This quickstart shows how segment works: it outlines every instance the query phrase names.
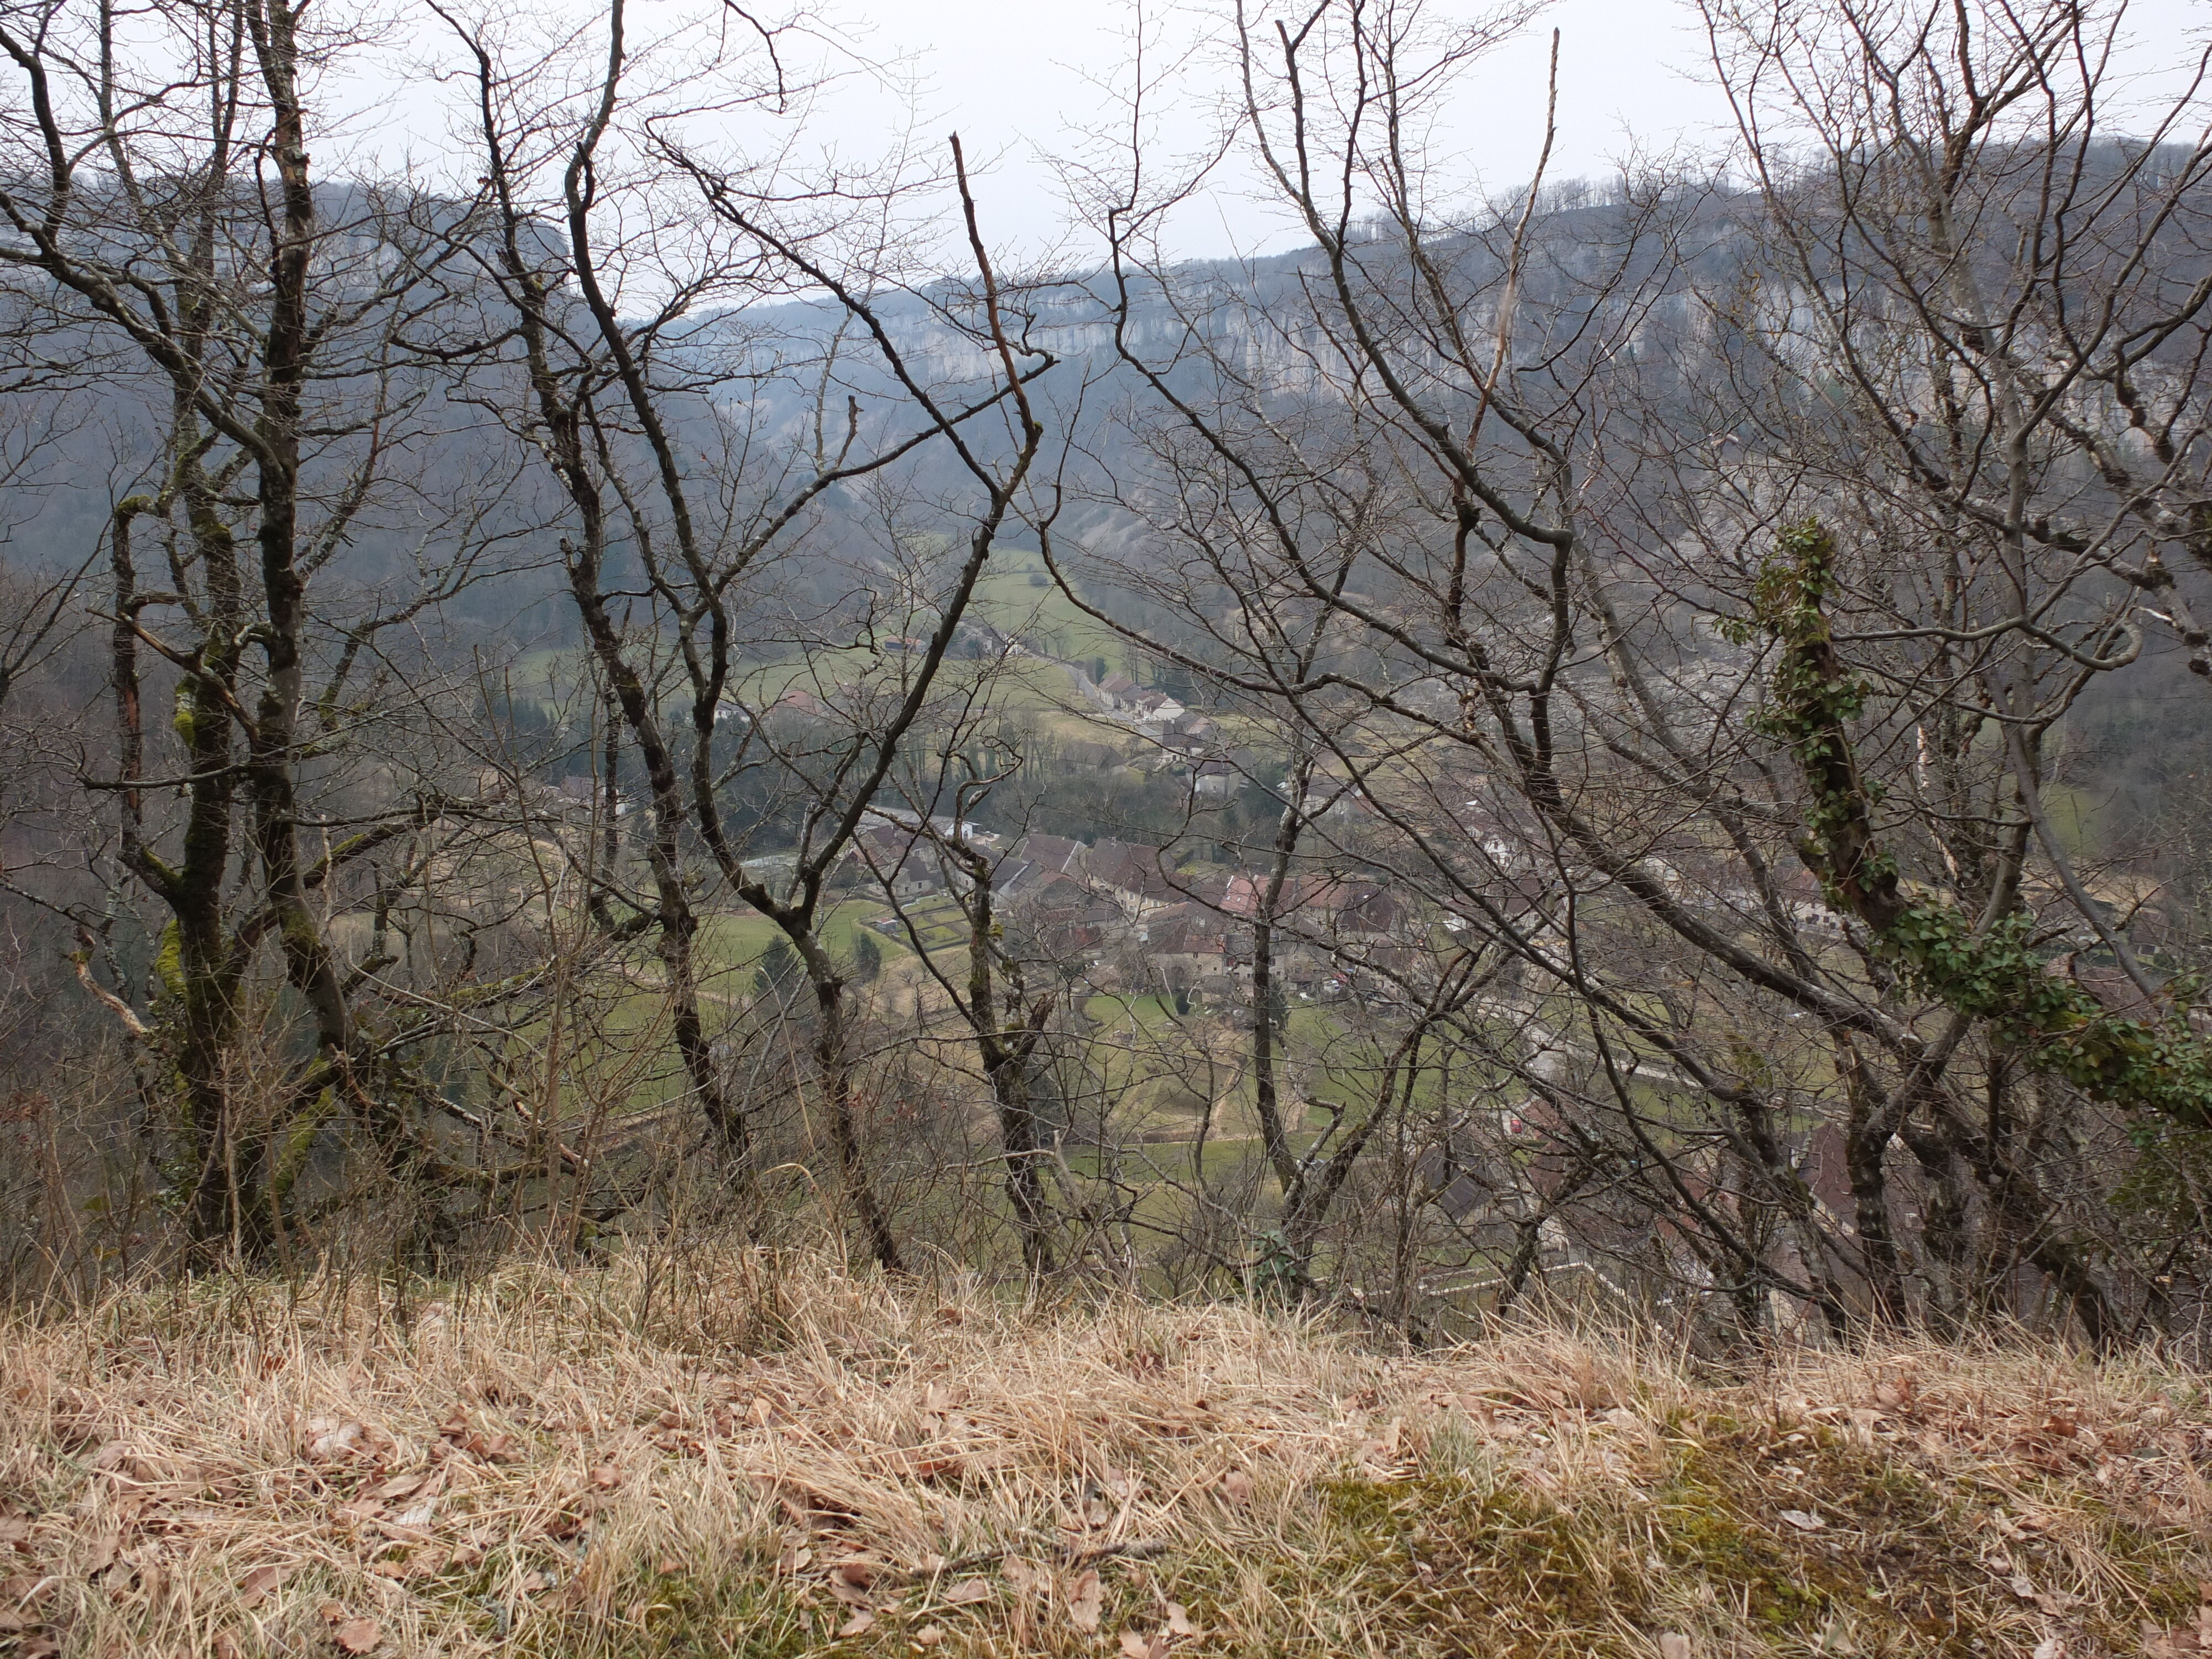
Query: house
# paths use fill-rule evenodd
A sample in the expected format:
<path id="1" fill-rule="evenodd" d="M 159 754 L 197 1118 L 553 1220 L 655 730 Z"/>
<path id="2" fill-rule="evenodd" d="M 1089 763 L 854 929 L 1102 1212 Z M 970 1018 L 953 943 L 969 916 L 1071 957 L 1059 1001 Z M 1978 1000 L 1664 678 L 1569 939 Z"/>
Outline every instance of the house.
<path id="1" fill-rule="evenodd" d="M 1012 640 L 988 622 L 963 618 L 956 631 L 953 641 L 953 649 L 957 653 L 976 659 L 994 658 L 1010 654 Z"/>
<path id="2" fill-rule="evenodd" d="M 1132 921 L 1151 912 L 1180 902 L 1183 896 L 1163 870 L 1158 849 L 1103 839 L 1086 852 L 1081 861 L 1082 872 L 1093 889 L 1115 901 Z"/>
<path id="3" fill-rule="evenodd" d="M 1149 915 L 1139 927 L 1137 937 L 1146 967 L 1174 989 L 1187 990 L 1208 984 L 1227 972 L 1229 961 L 1228 922 L 1218 914 L 1197 904 L 1186 903 L 1166 907 Z"/>
<path id="4" fill-rule="evenodd" d="M 921 897 L 944 890 L 946 884 L 945 872 L 935 845 L 908 826 L 884 823 L 858 830 L 848 856 L 856 860 L 864 875 L 886 888 L 894 898 L 902 900 Z"/>
<path id="5" fill-rule="evenodd" d="M 1295 873 L 1286 876 L 1275 904 L 1274 915 L 1277 924 L 1313 933 L 1325 930 L 1334 913 L 1334 896 L 1345 885 L 1340 878 L 1323 873 Z M 1223 901 L 1223 908 L 1234 915 L 1256 919 L 1265 901 L 1271 878 L 1263 873 L 1243 872 L 1231 877 Z"/>
<path id="6" fill-rule="evenodd" d="M 938 838 L 946 841 L 957 841 L 985 849 L 1000 841 L 999 835 L 970 820 L 957 820 L 949 814 L 931 815 L 927 823 Z M 881 821 L 918 832 L 923 821 L 921 815 L 910 810 L 872 804 L 865 810 L 869 819 Z"/>
<path id="7" fill-rule="evenodd" d="M 1177 870 L 1172 873 L 1171 883 L 1183 899 L 1218 915 L 1222 912 L 1228 884 L 1228 877 L 1216 873 L 1194 873 L 1187 870 Z M 1227 917 L 1221 917 L 1225 928 L 1228 924 Z"/>
<path id="8" fill-rule="evenodd" d="M 1127 699 L 1137 694 L 1138 687 L 1133 678 L 1125 672 L 1118 671 L 1098 683 L 1098 689 L 1106 707 L 1112 710 L 1125 707 Z"/>
<path id="9" fill-rule="evenodd" d="M 1345 884 L 1328 896 L 1334 932 L 1341 939 L 1380 941 L 1403 939 L 1418 924 L 1413 911 L 1389 889 L 1376 883 Z"/>
<path id="10" fill-rule="evenodd" d="M 1094 966 L 1099 956 L 1126 934 L 1126 921 L 1119 907 L 1075 876 L 1050 871 L 1025 882 L 1016 894 L 1002 893 L 1001 915 L 1018 951 L 1059 963 Z"/>
<path id="11" fill-rule="evenodd" d="M 1218 758 L 1208 758 L 1198 761 L 1192 772 L 1192 787 L 1194 794 L 1206 799 L 1225 799 L 1236 794 L 1241 781 L 1237 769 L 1228 761 Z"/>
<path id="12" fill-rule="evenodd" d="M 1188 712 L 1185 707 L 1160 691 L 1139 691 L 1123 702 L 1123 708 L 1133 715 L 1137 724 L 1149 730 L 1168 727 Z"/>
<path id="13" fill-rule="evenodd" d="M 1079 841 L 1039 833 L 1024 836 L 1010 848 L 1000 867 L 998 886 L 1001 891 L 1012 891 L 1024 883 L 1039 881 L 1047 877 L 1075 872 L 1085 849 Z"/>
<path id="14" fill-rule="evenodd" d="M 1844 918 L 1828 904 L 1816 878 L 1802 868 L 1782 872 L 1778 883 L 1784 911 L 1796 926 L 1815 932 L 1840 937 L 1844 932 Z"/>
<path id="15" fill-rule="evenodd" d="M 1114 769 L 1125 764 L 1127 758 L 1121 751 L 1107 744 L 1085 740 L 1076 740 L 1064 744 L 1060 752 L 1060 763 L 1070 770 L 1098 772 Z"/>

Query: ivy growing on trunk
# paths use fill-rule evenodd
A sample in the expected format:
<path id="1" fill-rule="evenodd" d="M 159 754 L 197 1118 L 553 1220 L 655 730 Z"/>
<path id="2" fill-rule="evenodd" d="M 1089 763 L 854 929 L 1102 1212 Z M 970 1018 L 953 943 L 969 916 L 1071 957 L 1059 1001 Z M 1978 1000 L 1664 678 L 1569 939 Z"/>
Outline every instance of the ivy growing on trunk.
<path id="1" fill-rule="evenodd" d="M 1990 1021 L 2032 1066 L 2112 1103 L 2149 1109 L 2194 1127 L 2212 1126 L 2212 1049 L 2187 1024 L 2187 982 L 2176 981 L 2164 1018 L 2148 1021 L 2117 1015 L 2073 979 L 2052 973 L 2036 950 L 2033 918 L 2016 909 L 1980 925 L 1953 901 L 1905 888 L 1894 857 L 1878 844 L 1872 817 L 1879 790 L 1862 776 L 1848 726 L 1863 713 L 1871 687 L 1844 664 L 1823 605 L 1835 590 L 1835 545 L 1826 527 L 1811 518 L 1784 527 L 1759 572 L 1753 595 L 1756 626 L 1781 646 L 1759 728 L 1789 747 L 1809 792 L 1799 854 L 1832 907 L 1863 921 L 1905 989 L 1927 995 L 1966 1015 Z"/>

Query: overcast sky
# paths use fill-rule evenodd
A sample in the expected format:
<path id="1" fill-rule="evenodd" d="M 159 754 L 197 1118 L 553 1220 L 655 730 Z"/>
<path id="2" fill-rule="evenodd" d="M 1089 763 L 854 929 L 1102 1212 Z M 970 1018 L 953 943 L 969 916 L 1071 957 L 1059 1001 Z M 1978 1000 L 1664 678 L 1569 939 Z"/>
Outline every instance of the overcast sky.
<path id="1" fill-rule="evenodd" d="M 857 7 L 869 21 L 872 46 L 883 60 L 916 63 L 936 127 L 958 127 L 970 152 L 988 145 L 996 155 L 993 216 L 1039 226 L 1062 215 L 1055 174 L 1039 158 L 1066 147 L 1071 125 L 1097 117 L 1109 101 L 1097 84 L 1127 60 L 1131 9 L 1109 0 L 904 0 Z M 1492 190 L 1510 190 L 1530 174 L 1540 146 L 1550 27 L 1561 30 L 1560 134 L 1551 176 L 1599 175 L 1634 142 L 1648 144 L 1709 137 L 1727 113 L 1692 77 L 1704 43 L 1690 8 L 1664 0 L 1563 0 L 1471 74 L 1452 145 L 1471 175 Z M 1182 218 L 1177 234 L 1189 254 L 1225 253 L 1283 234 L 1270 214 L 1231 190 Z M 1200 137 L 1199 111 L 1179 124 L 1193 143 Z M 1437 8 L 1472 15 L 1474 7 Z"/>
<path id="2" fill-rule="evenodd" d="M 811 112 L 808 139 L 856 158 L 887 149 L 913 112 L 915 139 L 938 149 L 957 130 L 972 162 L 987 162 L 980 192 L 988 236 L 1008 252 L 1032 257 L 1059 246 L 1079 264 L 1096 252 L 1095 242 L 1070 233 L 1062 187 L 1049 159 L 1079 150 L 1082 129 L 1113 120 L 1115 86 L 1127 85 L 1136 9 L 1131 0 L 812 0 L 831 30 L 895 79 L 911 82 L 910 98 L 872 76 L 851 74 Z M 1559 133 L 1549 177 L 1604 178 L 1632 151 L 1717 146 L 1728 131 L 1729 112 L 1711 86 L 1705 39 L 1691 0 L 1555 0 L 1528 27 L 1468 72 L 1432 153 L 1466 191 L 1510 192 L 1529 177 L 1540 143 L 1550 30 L 1561 31 Z M 1187 258 L 1261 252 L 1305 240 L 1230 170 L 1170 227 L 1174 252 Z M 2125 15 L 2133 45 L 2118 69 L 2147 94 L 2171 91 L 2212 27 L 2212 0 L 2130 0 Z M 349 88 L 352 135 L 369 149 L 396 160 L 392 137 L 410 157 L 438 165 L 441 95 L 419 80 L 402 89 L 372 73 Z M 1207 127 L 1203 97 L 1191 87 L 1168 108 L 1161 136 L 1169 147 L 1197 145 Z M 410 57 L 448 55 L 452 41 L 416 0 L 396 0 L 398 35 L 422 28 Z M 1218 0 L 1169 11 L 1154 0 L 1147 8 L 1167 36 L 1188 38 L 1201 15 L 1221 16 Z M 599 0 L 521 0 L 542 16 L 589 15 Z M 1429 0 L 1432 17 L 1474 18 L 1489 8 L 1462 0 Z M 632 0 L 633 30 L 680 0 Z M 449 148 L 445 161 L 473 174 L 473 162 Z M 516 0 L 477 0 L 488 10 L 510 11 Z M 470 0 L 448 0 L 465 16 Z"/>
<path id="3" fill-rule="evenodd" d="M 1099 87 L 1127 63 L 1133 8 L 1116 0 L 849 0 L 844 15 L 865 20 L 865 48 L 878 62 L 913 64 L 921 84 L 925 131 L 959 130 L 969 151 L 996 155 L 986 207 L 1000 234 L 1044 240 L 1066 218 L 1058 185 L 1043 156 L 1067 150 L 1073 126 L 1097 118 L 1110 101 Z M 1633 147 L 1705 146 L 1722 138 L 1729 114 L 1710 86 L 1705 37 L 1688 0 L 1556 0 L 1535 22 L 1471 73 L 1447 143 L 1472 180 L 1501 193 L 1526 181 L 1540 144 L 1549 31 L 1561 32 L 1559 134 L 1551 177 L 1603 177 Z M 2135 47 L 2121 68 L 2130 78 L 2170 85 L 2212 25 L 2212 0 L 2132 0 L 2125 15 Z M 1180 252 L 1200 257 L 1279 244 L 1285 237 L 1279 221 L 1232 189 L 1183 216 L 1175 228 Z M 1479 15 L 1477 7 L 1438 4 L 1438 13 Z"/>

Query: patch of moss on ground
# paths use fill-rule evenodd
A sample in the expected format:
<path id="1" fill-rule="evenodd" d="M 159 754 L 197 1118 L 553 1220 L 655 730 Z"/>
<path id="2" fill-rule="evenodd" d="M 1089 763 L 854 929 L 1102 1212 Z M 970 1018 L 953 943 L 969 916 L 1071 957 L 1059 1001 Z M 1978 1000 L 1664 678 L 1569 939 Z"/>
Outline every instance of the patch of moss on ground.
<path id="1" fill-rule="evenodd" d="M 1279 1540 L 1265 1547 L 1229 1534 L 1150 1560 L 1103 1563 L 1104 1617 L 1097 1636 L 1073 1632 L 1058 1607 L 1036 1607 L 1036 1623 L 1016 1631 L 1000 1599 L 933 1614 L 884 1608 L 869 1630 L 838 1638 L 850 1610 L 775 1577 L 765 1556 L 726 1562 L 724 1576 L 631 1571 L 606 1599 L 612 1619 L 562 1610 L 550 1593 L 496 1637 L 520 1659 L 780 1659 L 798 1654 L 876 1659 L 909 1655 L 919 1627 L 941 1623 L 939 1653 L 950 1656 L 1109 1652 L 1121 1632 L 1155 1630 L 1170 1600 L 1214 1636 L 1194 1650 L 1293 1656 L 1383 1655 L 1414 1659 L 1647 1659 L 1659 1632 L 1682 1628 L 1776 1656 L 1848 1651 L 1869 1659 L 1982 1659 L 2017 1650 L 2036 1615 L 1991 1565 L 1990 1492 L 1935 1479 L 1887 1450 L 1823 1427 L 1784 1438 L 1770 1424 L 1682 1420 L 1642 1452 L 1634 1478 L 1558 1503 L 1504 1467 L 1437 1468 L 1395 1480 L 1346 1476 L 1322 1483 L 1282 1516 Z M 2110 1517 L 2111 1558 L 2136 1567 L 2136 1579 L 2098 1606 L 2069 1608 L 2063 1624 L 2090 1650 L 2132 1651 L 2139 1618 L 2185 1620 L 2195 1606 L 2188 1540 Z M 490 1579 L 453 1587 L 456 1596 L 488 1607 Z M 1784 1510 L 1819 1512 L 1823 1524 L 1807 1531 L 1781 1519 Z M 2023 1571 L 2040 1570 L 2029 1546 L 2015 1546 Z"/>
<path id="2" fill-rule="evenodd" d="M 1812 1443 L 1790 1449 L 1789 1463 L 1802 1474 L 1786 1474 L 1753 1436 L 1740 1434 L 1673 1450 L 1667 1474 L 1652 1488 L 1656 1549 L 1669 1571 L 1695 1574 L 1776 1633 L 1815 1640 L 1840 1618 L 1886 1632 L 1913 1651 L 1966 1656 L 1984 1651 L 1975 1603 L 1989 1589 L 1990 1574 L 1972 1552 L 1959 1498 L 1941 1493 L 1910 1470 L 1839 1446 Z M 1817 1514 L 1825 1524 L 1804 1532 L 1781 1519 L 1784 1511 Z"/>
<path id="3" fill-rule="evenodd" d="M 1996 1566 L 2004 1541 L 1990 1531 L 1989 1494 L 1945 1484 L 1829 1426 L 1802 1431 L 1796 1444 L 1778 1444 L 1759 1429 L 1741 1425 L 1727 1433 L 1672 1443 L 1666 1474 L 1652 1486 L 1659 1551 L 1671 1571 L 1698 1574 L 1779 1636 L 1815 1642 L 1838 1623 L 1852 1629 L 1861 1650 L 1973 1659 L 2015 1644 L 2032 1604 Z M 2141 1577 L 2122 1595 L 2065 1610 L 2068 1627 L 2118 1651 L 2134 1650 L 2139 1615 L 2172 1602 L 2177 1613 L 2194 1606 L 2194 1582 L 2159 1584 L 2180 1565 L 2172 1538 L 2158 1542 L 2112 1525 L 2106 1559 L 2136 1565 Z M 2032 1545 L 2011 1547 L 2033 1583 L 2045 1581 Z M 1824 1525 L 1805 1531 L 1781 1520 L 1784 1510 L 1818 1513 Z"/>
<path id="4" fill-rule="evenodd" d="M 822 1609 L 803 1607 L 789 1591 L 758 1571 L 741 1567 L 721 1577 L 702 1577 L 688 1571 L 628 1573 L 610 1598 L 611 1618 L 549 1607 L 527 1610 L 501 1638 L 502 1654 L 519 1659 L 786 1659 L 793 1656 L 828 1654 L 838 1650 L 832 1633 L 838 1620 Z"/>

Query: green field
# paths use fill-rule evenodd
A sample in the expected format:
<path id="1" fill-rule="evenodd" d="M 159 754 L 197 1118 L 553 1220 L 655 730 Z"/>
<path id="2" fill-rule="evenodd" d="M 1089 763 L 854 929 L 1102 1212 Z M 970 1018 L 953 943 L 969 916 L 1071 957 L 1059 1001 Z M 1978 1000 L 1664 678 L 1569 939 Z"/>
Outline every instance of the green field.
<path id="1" fill-rule="evenodd" d="M 1019 635 L 1044 653 L 1089 665 L 1103 657 L 1110 672 L 1131 667 L 1127 642 L 1079 610 L 1048 578 L 1041 588 L 1031 579 L 1046 574 L 1041 557 L 1034 550 L 1004 548 L 996 550 L 979 583 L 969 615 L 1011 635 Z M 842 683 L 858 684 L 896 671 L 902 660 L 894 653 L 851 647 L 811 649 L 803 656 L 741 657 L 732 666 L 732 693 L 756 705 L 773 701 L 795 687 L 827 697 Z M 507 672 L 507 685 L 517 700 L 537 699 L 548 712 L 574 697 L 586 674 L 586 650 L 581 646 L 538 649 L 517 656 Z M 1070 708 L 1076 695 L 1062 671 L 1048 662 L 986 665 L 1002 677 L 994 701 L 1000 707 L 1042 712 Z M 926 610 L 915 612 L 908 623 L 918 636 L 935 627 L 936 615 Z M 954 679 L 975 668 L 956 657 L 946 667 Z"/>
<path id="2" fill-rule="evenodd" d="M 1051 654 L 1079 661 L 1103 656 L 1110 670 L 1127 667 L 1127 642 L 1078 608 L 1047 575 L 1045 586 L 1033 586 L 1031 577 L 1047 574 L 1040 555 L 1029 550 L 1003 549 L 995 553 L 978 586 L 973 612 L 1005 633 L 1021 635 Z"/>

